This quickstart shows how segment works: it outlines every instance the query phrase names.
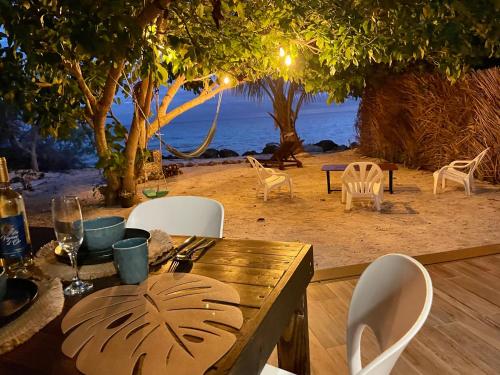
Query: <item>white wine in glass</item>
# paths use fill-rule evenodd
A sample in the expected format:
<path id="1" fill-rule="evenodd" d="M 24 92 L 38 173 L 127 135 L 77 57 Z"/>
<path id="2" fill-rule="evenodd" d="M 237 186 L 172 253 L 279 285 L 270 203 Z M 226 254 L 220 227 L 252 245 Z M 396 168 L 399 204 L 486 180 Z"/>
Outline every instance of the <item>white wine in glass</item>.
<path id="1" fill-rule="evenodd" d="M 77 257 L 78 251 L 83 241 L 83 222 L 81 210 L 78 198 L 75 196 L 63 196 L 52 199 L 52 213 L 55 233 L 57 240 L 64 251 L 66 251 L 70 259 L 75 274 L 70 285 L 64 289 L 64 293 L 69 296 L 82 294 L 90 290 L 93 286 L 91 283 L 83 281 L 79 278 L 77 262 Z"/>

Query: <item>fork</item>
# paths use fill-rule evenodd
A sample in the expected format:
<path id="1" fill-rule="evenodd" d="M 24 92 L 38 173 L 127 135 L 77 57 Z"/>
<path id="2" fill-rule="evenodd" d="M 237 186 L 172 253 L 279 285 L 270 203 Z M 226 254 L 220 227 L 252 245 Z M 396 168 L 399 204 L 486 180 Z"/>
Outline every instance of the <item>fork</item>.
<path id="1" fill-rule="evenodd" d="M 196 252 L 200 250 L 205 250 L 213 245 L 217 242 L 214 240 L 202 239 L 195 244 L 190 248 L 179 253 L 174 256 L 167 272 L 171 273 L 176 271 L 179 266 L 181 262 L 192 261 L 192 255 Z"/>

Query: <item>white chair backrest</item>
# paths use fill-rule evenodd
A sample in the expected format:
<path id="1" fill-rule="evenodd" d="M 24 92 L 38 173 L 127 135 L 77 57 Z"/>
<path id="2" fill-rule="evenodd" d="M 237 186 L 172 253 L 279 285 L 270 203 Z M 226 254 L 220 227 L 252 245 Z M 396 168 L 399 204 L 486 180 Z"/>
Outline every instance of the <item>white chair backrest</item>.
<path id="1" fill-rule="evenodd" d="M 355 192 L 365 194 L 373 192 L 373 187 L 375 183 L 380 183 L 383 179 L 383 173 L 381 169 L 377 164 L 370 162 L 355 162 L 348 165 L 344 171 L 341 178 L 343 183 L 348 184 Z"/>
<path id="2" fill-rule="evenodd" d="M 247 156 L 247 159 L 256 172 L 260 183 L 263 183 L 265 179 L 269 174 L 265 171 L 265 167 L 257 160 L 253 157 Z"/>
<path id="3" fill-rule="evenodd" d="M 471 168 L 469 172 L 469 174 L 473 174 L 477 168 L 477 167 L 485 156 L 489 149 L 489 147 L 488 147 L 476 156 L 473 160 L 474 163 Z"/>
<path id="4" fill-rule="evenodd" d="M 127 227 L 132 228 L 138 228 L 147 230 L 160 229 L 172 235 L 194 235 L 221 238 L 223 234 L 224 208 L 220 203 L 214 200 L 202 197 L 194 196 L 175 196 L 153 199 L 138 205 L 131 212 L 127 220 Z"/>
<path id="5" fill-rule="evenodd" d="M 401 353 L 423 325 L 431 309 L 433 289 L 431 279 L 426 269 L 418 262 L 412 258 L 401 254 L 389 254 L 379 258 L 371 264 L 362 274 L 355 288 L 350 305 L 348 318 L 347 337 L 347 351 L 350 374 L 377 375 L 385 375 L 390 373 Z M 361 338 L 363 331 L 367 326 L 373 330 L 382 351 L 373 361 L 363 368 L 361 362 Z"/>

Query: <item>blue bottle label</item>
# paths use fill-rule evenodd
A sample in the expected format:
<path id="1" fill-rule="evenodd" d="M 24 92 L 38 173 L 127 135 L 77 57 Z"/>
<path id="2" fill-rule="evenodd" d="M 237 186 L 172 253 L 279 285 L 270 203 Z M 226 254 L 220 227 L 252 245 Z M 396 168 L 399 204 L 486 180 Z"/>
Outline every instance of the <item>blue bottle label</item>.
<path id="1" fill-rule="evenodd" d="M 23 215 L 19 213 L 19 215 L 2 218 L 0 220 L 0 257 L 8 259 L 9 258 L 17 258 L 24 257 L 26 252 L 27 246 L 26 236 Z"/>

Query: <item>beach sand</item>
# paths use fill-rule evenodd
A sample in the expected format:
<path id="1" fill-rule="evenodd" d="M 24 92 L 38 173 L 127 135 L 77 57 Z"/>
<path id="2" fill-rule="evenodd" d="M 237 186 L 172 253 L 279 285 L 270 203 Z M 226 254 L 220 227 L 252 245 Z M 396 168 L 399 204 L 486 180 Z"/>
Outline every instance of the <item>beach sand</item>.
<path id="1" fill-rule="evenodd" d="M 305 242 L 313 244 L 316 270 L 371 261 L 384 254 L 395 252 L 414 255 L 440 252 L 483 245 L 500 243 L 500 187 L 477 181 L 475 194 L 468 198 L 464 193 L 463 188 L 451 183 L 444 193 L 434 196 L 432 192 L 433 180 L 431 172 L 408 169 L 401 166 L 395 173 L 395 194 L 385 194 L 381 213 L 375 211 L 370 203 L 355 203 L 351 212 L 346 212 L 340 201 L 340 191 L 327 194 L 325 173 L 321 171 L 322 164 L 347 163 L 357 160 L 379 160 L 363 157 L 353 150 L 322 154 L 302 158 L 305 167 L 286 169 L 293 179 L 295 196 L 292 200 L 284 187 L 281 192 L 272 191 L 267 202 L 255 195 L 257 179 L 255 172 L 245 163 L 183 168 L 183 174 L 166 180 L 171 195 L 198 195 L 219 200 L 225 207 L 224 237 L 234 238 Z M 83 201 L 85 218 L 115 214 L 128 215 L 131 209 L 101 207 L 91 188 L 102 180 L 99 173 L 94 169 L 74 170 L 69 173 L 48 173 L 46 178 L 34 183 L 35 191 L 24 193 L 30 225 L 51 225 L 49 202 L 51 196 L 61 194 L 77 194 Z M 340 173 L 332 173 L 332 183 L 338 185 Z M 157 182 L 148 182 L 147 186 L 155 186 Z"/>

